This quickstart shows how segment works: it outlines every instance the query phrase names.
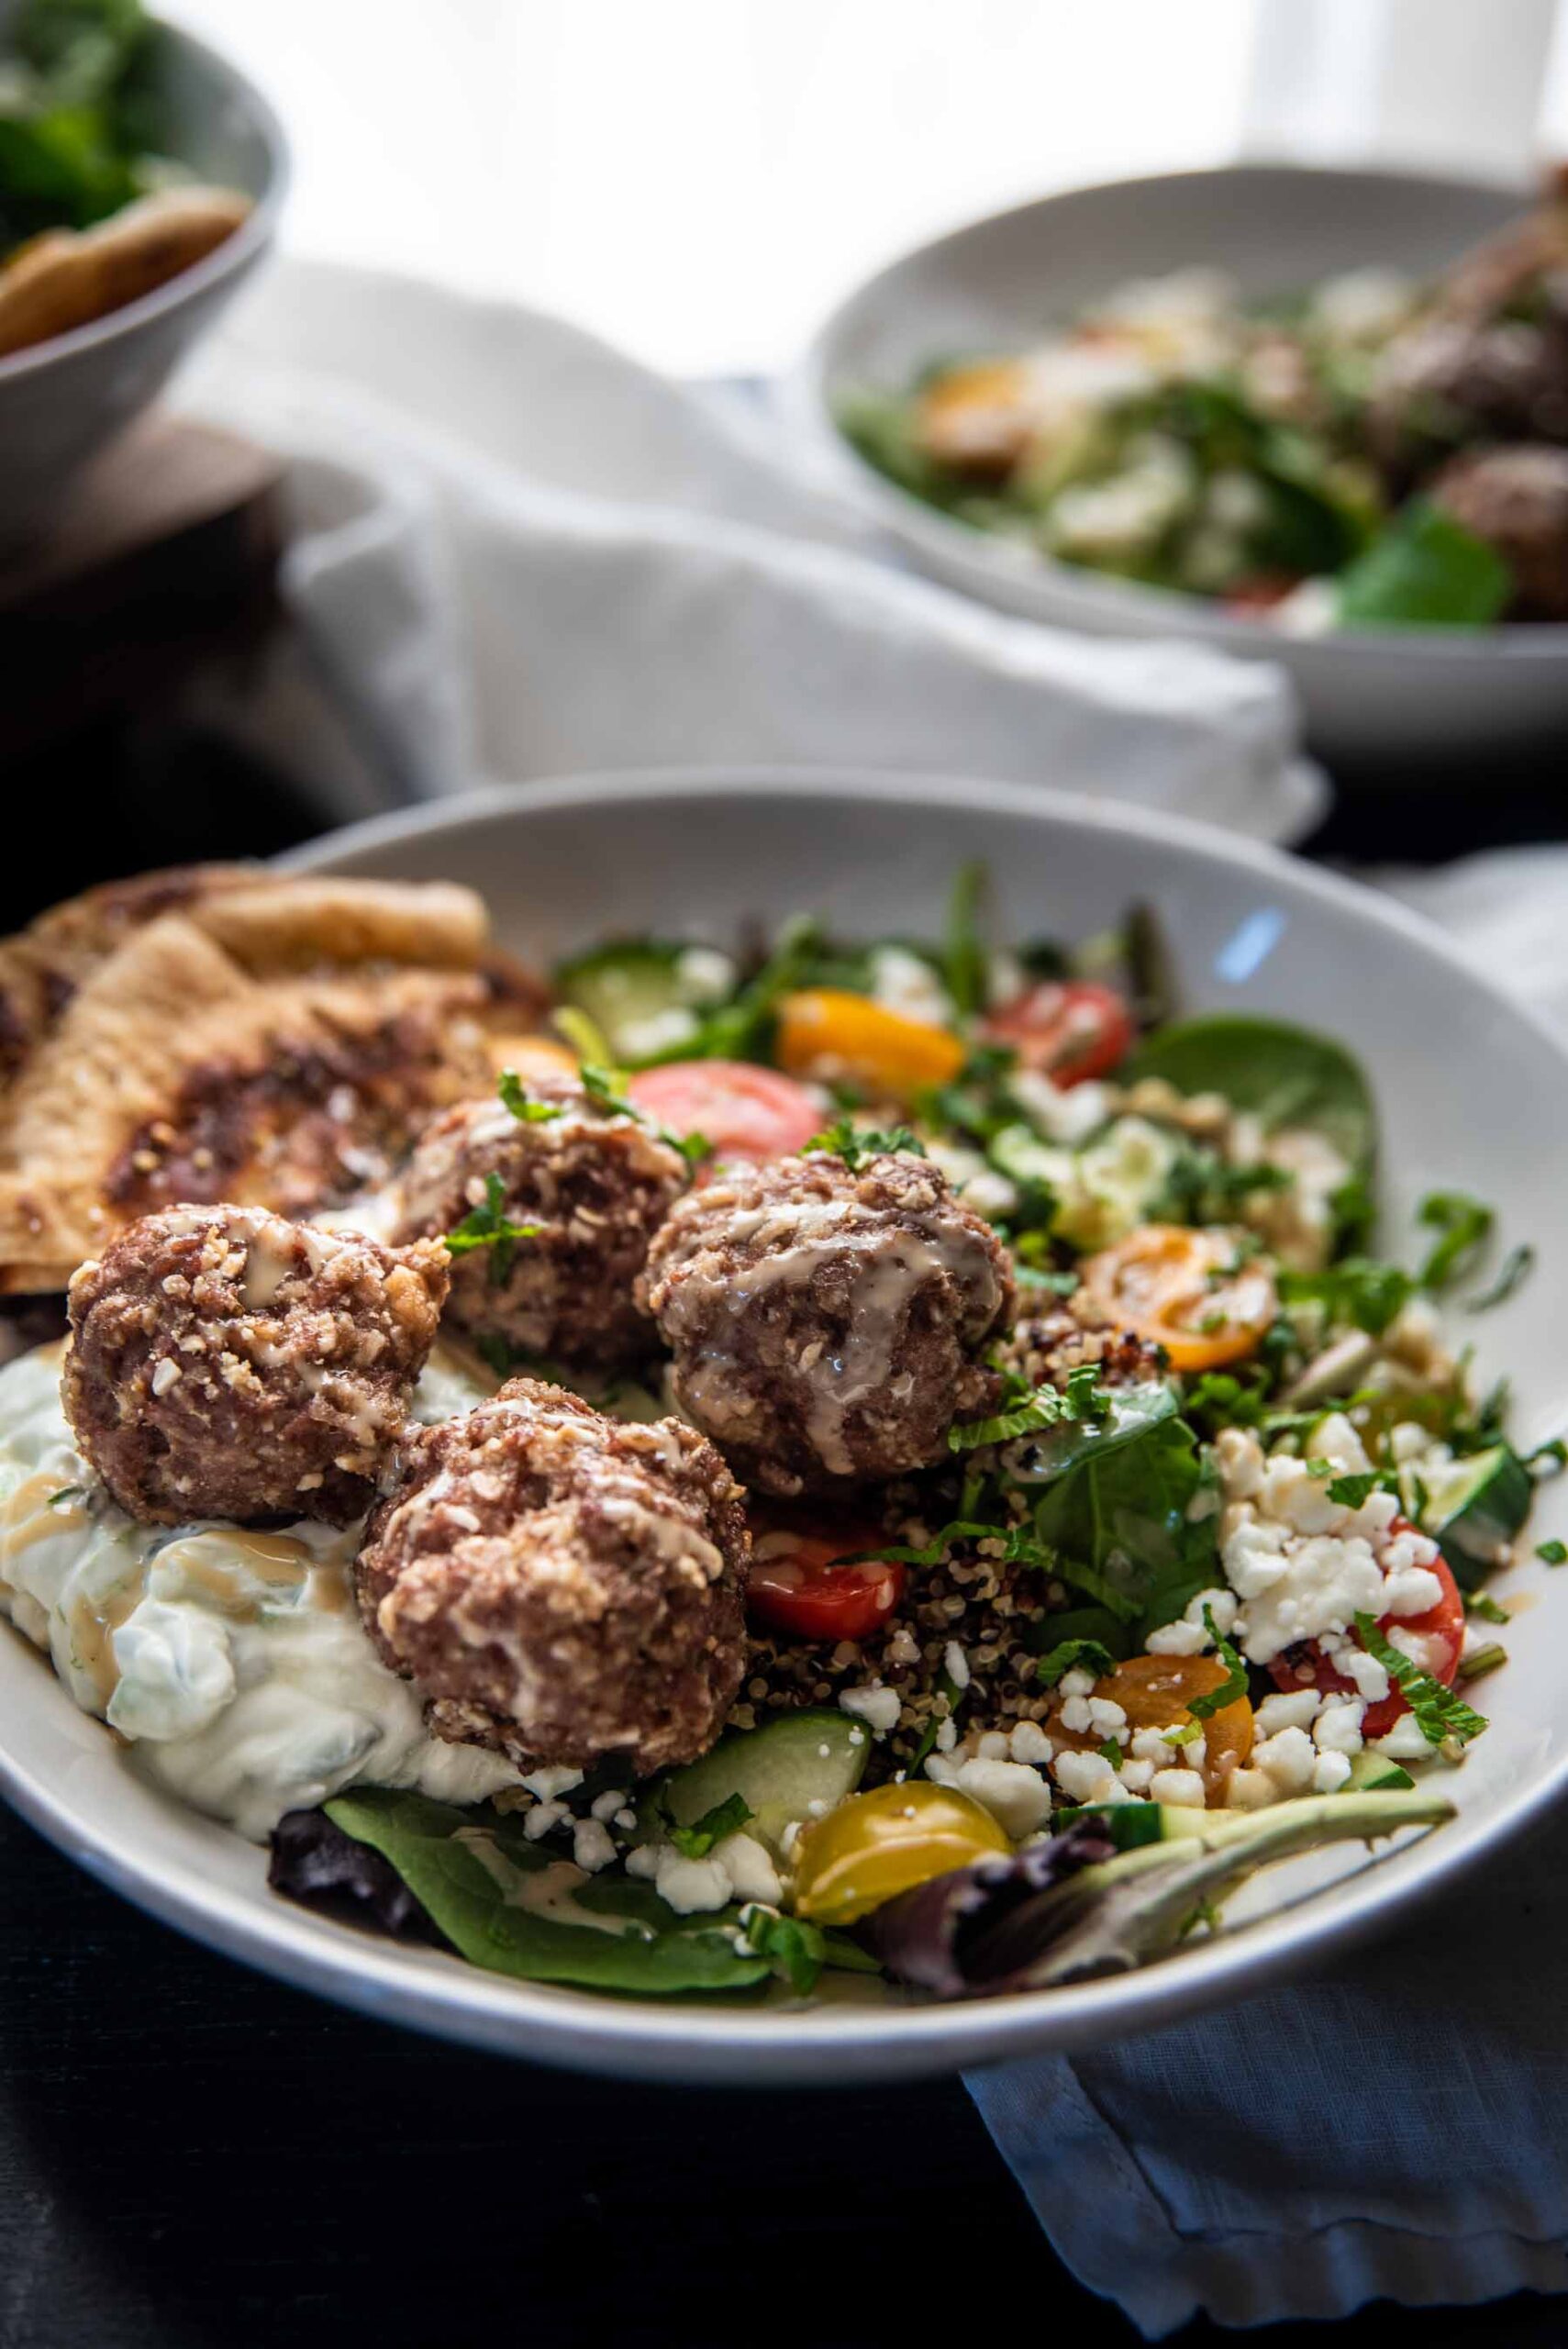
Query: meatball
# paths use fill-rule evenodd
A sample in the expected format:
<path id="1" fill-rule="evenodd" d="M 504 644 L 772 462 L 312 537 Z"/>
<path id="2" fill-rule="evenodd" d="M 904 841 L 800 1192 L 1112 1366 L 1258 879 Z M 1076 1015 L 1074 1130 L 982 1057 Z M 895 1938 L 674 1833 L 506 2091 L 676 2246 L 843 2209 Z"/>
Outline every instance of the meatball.
<path id="1" fill-rule="evenodd" d="M 1390 343 L 1380 364 L 1366 420 L 1373 453 L 1393 476 L 1406 480 L 1463 442 L 1488 439 L 1568 441 L 1568 328 L 1562 320 L 1535 325 L 1511 320 L 1478 326 L 1440 319 L 1423 323 Z"/>
<path id="2" fill-rule="evenodd" d="M 63 1378 L 64 1407 L 82 1450 L 119 1506 L 141 1521 L 175 1523 L 206 1517 L 239 1521 L 305 1516 L 341 1524 L 364 1511 L 404 1421 L 410 1395 L 435 1337 L 449 1276 L 444 1249 L 431 1242 L 395 1252 L 353 1231 L 332 1233 L 293 1223 L 263 1208 L 221 1205 L 169 1208 L 138 1220 L 72 1276 L 68 1297 L 71 1334 Z"/>
<path id="3" fill-rule="evenodd" d="M 678 1204 L 652 1245 L 641 1292 L 673 1353 L 676 1398 L 748 1482 L 778 1496 L 886 1479 L 945 1458 L 949 1427 L 988 1409 L 1000 1384 L 982 1353 L 1010 1321 L 1014 1289 L 1006 1254 L 987 1224 L 957 1199 L 934 1164 L 911 1155 L 873 1155 L 853 1170 L 839 1159 L 817 1153 L 753 1168 L 730 1167 Z"/>
<path id="4" fill-rule="evenodd" d="M 641 1775 L 692 1759 L 711 1744 L 740 1687 L 745 1653 L 742 1600 L 751 1551 L 740 1491 L 713 1447 L 684 1423 L 617 1424 L 562 1389 L 518 1377 L 462 1419 L 408 1435 L 397 1479 L 371 1519 L 354 1574 L 361 1613 L 384 1659 L 425 1695 L 430 1729 L 447 1739 L 496 1747 L 524 1765 L 585 1765 L 613 1756 Z"/>
<path id="5" fill-rule="evenodd" d="M 528 1236 L 473 1247 L 454 1258 L 450 1318 L 475 1336 L 499 1339 L 519 1353 L 552 1357 L 570 1364 L 607 1368 L 637 1360 L 655 1344 L 652 1325 L 635 1302 L 634 1288 L 654 1231 L 691 1176 L 684 1155 L 639 1117 L 602 1107 L 565 1078 L 537 1083 L 530 1091 L 534 1118 L 518 1118 L 499 1099 L 457 1104 L 426 1128 L 403 1177 L 396 1241 L 451 1232 L 474 1210 L 494 1204 L 507 1222 L 523 1228 Z"/>
<path id="6" fill-rule="evenodd" d="M 1469 452 L 1452 460 L 1433 481 L 1430 494 L 1458 522 L 1492 545 L 1511 567 L 1516 582 L 1515 616 L 1558 622 L 1568 620 L 1568 451 L 1532 443 Z"/>

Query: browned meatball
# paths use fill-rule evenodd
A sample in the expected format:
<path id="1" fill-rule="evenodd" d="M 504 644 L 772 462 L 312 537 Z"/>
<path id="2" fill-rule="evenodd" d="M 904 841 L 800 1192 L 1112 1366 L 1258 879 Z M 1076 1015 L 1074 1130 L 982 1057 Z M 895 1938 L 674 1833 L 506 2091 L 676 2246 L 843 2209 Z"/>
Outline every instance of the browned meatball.
<path id="1" fill-rule="evenodd" d="M 1508 563 L 1516 580 L 1515 617 L 1553 621 L 1568 620 L 1568 450 L 1528 444 L 1468 452 L 1452 460 L 1432 482 L 1430 495 L 1464 527 L 1492 544 Z"/>
<path id="2" fill-rule="evenodd" d="M 1366 423 L 1370 443 L 1378 460 L 1396 479 L 1407 480 L 1455 448 L 1478 440 L 1568 441 L 1568 321 L 1553 317 L 1540 325 L 1509 319 L 1478 326 L 1442 319 L 1422 323 L 1391 342 L 1380 364 Z"/>
<path id="3" fill-rule="evenodd" d="M 68 1295 L 72 1334 L 63 1379 L 64 1406 L 82 1450 L 119 1506 L 142 1521 L 179 1522 L 206 1517 L 239 1521 L 301 1515 L 343 1524 L 367 1508 L 435 1335 L 449 1277 L 444 1250 L 428 1242 L 397 1252 L 355 1232 L 331 1233 L 292 1223 L 264 1208 L 222 1205 L 169 1208 L 138 1220 L 73 1276 Z"/>
<path id="4" fill-rule="evenodd" d="M 422 1136 L 403 1178 L 397 1241 L 450 1232 L 494 1197 L 507 1222 L 532 1229 L 524 1239 L 473 1248 L 455 1258 L 449 1311 L 452 1320 L 474 1335 L 500 1339 L 517 1353 L 607 1369 L 650 1353 L 656 1334 L 633 1296 L 652 1234 L 690 1178 L 682 1153 L 642 1119 L 594 1104 L 570 1079 L 534 1085 L 529 1100 L 544 1115 L 520 1119 L 499 1099 L 461 1103 L 437 1119 Z"/>
<path id="5" fill-rule="evenodd" d="M 888 1478 L 944 1458 L 949 1427 L 988 1409 L 999 1385 L 982 1354 L 1010 1320 L 1014 1289 L 1006 1258 L 991 1228 L 956 1198 L 938 1168 L 915 1155 L 875 1155 L 853 1171 L 839 1158 L 818 1153 L 757 1167 L 732 1166 L 678 1204 L 652 1245 L 642 1291 L 674 1356 L 674 1388 L 681 1404 L 749 1483 L 778 1495 Z"/>
<path id="6" fill-rule="evenodd" d="M 713 1447 L 684 1423 L 617 1424 L 562 1389 L 517 1378 L 462 1419 L 409 1435 L 396 1482 L 371 1519 L 354 1575 L 361 1615 L 384 1660 L 426 1696 L 430 1728 L 444 1738 L 495 1746 L 526 1765 L 588 1764 L 613 1755 L 640 1775 L 694 1758 L 712 1742 L 739 1688 L 745 1653 L 742 1600 L 751 1551 L 740 1491 Z"/>

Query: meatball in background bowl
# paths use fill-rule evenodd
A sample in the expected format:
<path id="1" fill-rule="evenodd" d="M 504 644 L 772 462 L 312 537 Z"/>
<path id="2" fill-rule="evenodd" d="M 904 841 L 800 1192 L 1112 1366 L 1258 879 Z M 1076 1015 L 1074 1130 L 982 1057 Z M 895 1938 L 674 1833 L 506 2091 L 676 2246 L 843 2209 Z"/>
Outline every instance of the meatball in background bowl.
<path id="1" fill-rule="evenodd" d="M 1200 598 L 1072 566 L 950 518 L 897 487 L 854 451 L 835 420 L 841 401 L 856 390 L 902 391 L 936 359 L 1023 350 L 1083 307 L 1129 283 L 1197 266 L 1223 271 L 1249 299 L 1278 298 L 1344 272 L 1386 267 L 1426 282 L 1518 218 L 1532 201 L 1531 190 L 1408 173 L 1251 163 L 1073 189 L 965 226 L 890 263 L 842 300 L 780 391 L 781 410 L 801 465 L 929 573 L 1003 610 L 1095 635 L 1195 640 L 1245 658 L 1273 661 L 1289 673 L 1303 703 L 1308 746 L 1339 771 L 1380 786 L 1491 779 L 1473 763 L 1482 754 L 1535 751 L 1568 721 L 1568 627 L 1559 624 L 1368 631 L 1300 639 Z"/>
<path id="2" fill-rule="evenodd" d="M 1503 1230 L 1540 1251 L 1534 1277 L 1473 1325 L 1480 1386 L 1509 1373 L 1523 1450 L 1568 1425 L 1568 1380 L 1551 1309 L 1568 1275 L 1557 1171 L 1568 1159 L 1568 1053 L 1415 917 L 1351 884 L 1191 823 L 995 784 L 906 775 L 740 773 L 549 783 L 398 815 L 314 845 L 295 865 L 405 879 L 451 878 L 484 892 L 500 941 L 537 963 L 639 930 L 732 946 L 750 919 L 772 928 L 805 909 L 848 934 L 938 932 L 955 870 L 980 858 L 994 877 L 996 937 L 1092 934 L 1140 899 L 1157 907 L 1186 1009 L 1245 1009 L 1306 1022 L 1352 1041 L 1364 1061 L 1383 1110 L 1385 1210 L 1391 1241 L 1404 1236 L 1418 1198 L 1438 1181 L 1494 1203 Z M 1568 1732 L 1558 1659 L 1568 1627 L 1568 1579 L 1532 1556 L 1510 1570 L 1510 1586 L 1526 1602 L 1491 1728 L 1451 1782 L 1460 1816 L 1414 1849 L 1321 1855 L 1274 1872 L 1228 1909 L 1228 1930 L 1137 1974 L 999 2000 L 924 2007 L 862 1976 L 830 1974 L 810 2005 L 689 1998 L 662 2005 L 504 1979 L 431 1949 L 378 1940 L 269 1895 L 263 1853 L 159 1793 L 17 1639 L 0 1640 L 0 1788 L 50 1839 L 158 1916 L 278 1976 L 380 2016 L 493 2050 L 634 2076 L 776 2085 L 918 2076 L 1035 2051 L 1106 2043 L 1228 2001 L 1299 1971 L 1400 1915 L 1418 1898 L 1473 1898 L 1465 1873 L 1568 1786 Z M 1533 1534 L 1568 1538 L 1568 1478 L 1542 1487 Z"/>

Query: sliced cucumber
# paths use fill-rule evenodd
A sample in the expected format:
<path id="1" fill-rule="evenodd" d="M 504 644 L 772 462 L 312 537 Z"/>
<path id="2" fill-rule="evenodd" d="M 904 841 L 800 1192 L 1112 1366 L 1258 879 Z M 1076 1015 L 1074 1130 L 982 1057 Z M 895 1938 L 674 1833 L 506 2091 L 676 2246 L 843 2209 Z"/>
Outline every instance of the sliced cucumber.
<path id="1" fill-rule="evenodd" d="M 702 1013 L 728 992 L 715 982 L 720 959 L 673 941 L 641 939 L 614 941 L 558 965 L 552 976 L 561 1000 L 584 1011 L 602 1034 L 617 1065 L 628 1065 L 662 1056 L 696 1038 Z"/>
<path id="2" fill-rule="evenodd" d="M 648 1839 L 665 1831 L 668 1824 L 690 1826 L 738 1793 L 753 1814 L 746 1829 L 776 1852 L 788 1824 L 821 1816 L 858 1787 L 871 1749 L 871 1734 L 865 1724 L 838 1710 L 809 1709 L 787 1713 L 753 1731 L 733 1731 L 699 1760 L 665 1775 L 644 1790 L 638 1806 L 639 1831 Z"/>
<path id="3" fill-rule="evenodd" d="M 1534 1485 L 1528 1470 L 1506 1443 L 1458 1460 L 1434 1476 L 1421 1474 L 1418 1463 L 1400 1473 L 1405 1509 L 1438 1543 L 1456 1577 L 1467 1588 L 1473 1588 L 1485 1575 L 1506 1562 L 1510 1543 L 1527 1520 L 1534 1497 Z"/>
<path id="4" fill-rule="evenodd" d="M 1401 1765 L 1386 1756 L 1364 1749 L 1351 1758 L 1350 1776 L 1341 1791 L 1349 1793 L 1408 1789 L 1415 1786 L 1415 1779 Z"/>
<path id="5" fill-rule="evenodd" d="M 1172 1804 L 1145 1801 L 1060 1808 L 1053 1815 L 1051 1826 L 1059 1829 L 1089 1815 L 1102 1820 L 1118 1849 L 1132 1849 L 1143 1844 L 1200 1835 L 1219 1822 L 1247 1815 L 1240 1809 L 1195 1805 Z"/>

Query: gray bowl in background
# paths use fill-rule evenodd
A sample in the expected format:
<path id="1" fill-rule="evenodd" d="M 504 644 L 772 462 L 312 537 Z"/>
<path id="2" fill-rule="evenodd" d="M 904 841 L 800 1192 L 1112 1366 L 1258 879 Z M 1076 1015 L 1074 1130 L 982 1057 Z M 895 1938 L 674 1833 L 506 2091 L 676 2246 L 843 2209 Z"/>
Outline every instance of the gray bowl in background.
<path id="1" fill-rule="evenodd" d="M 933 358 L 955 352 L 1017 350 L 1124 281 L 1200 263 L 1226 269 L 1249 296 L 1275 294 L 1345 270 L 1377 263 L 1427 277 L 1521 211 L 1526 193 L 1463 180 L 1382 172 L 1251 165 L 1133 180 L 1067 192 L 970 225 L 889 264 L 840 305 L 781 392 L 795 449 L 817 479 L 884 530 L 925 571 L 1004 610 L 1094 634 L 1192 639 L 1285 667 L 1302 696 L 1310 746 L 1331 763 L 1373 772 L 1378 780 L 1422 782 L 1437 768 L 1501 751 L 1540 750 L 1568 725 L 1568 626 L 1507 626 L 1485 631 L 1376 631 L 1299 640 L 1190 596 L 1093 573 L 970 529 L 906 495 L 858 455 L 832 421 L 837 399 L 856 386 L 901 389 Z"/>
<path id="2" fill-rule="evenodd" d="M 159 150 L 205 182 L 239 190 L 253 198 L 253 209 L 239 228 L 204 260 L 143 297 L 89 324 L 0 360 L 0 543 L 23 537 L 45 520 L 70 475 L 152 402 L 178 360 L 213 323 L 272 241 L 288 176 L 287 149 L 282 128 L 268 104 L 228 63 L 183 31 L 159 24 L 150 56 Z"/>

